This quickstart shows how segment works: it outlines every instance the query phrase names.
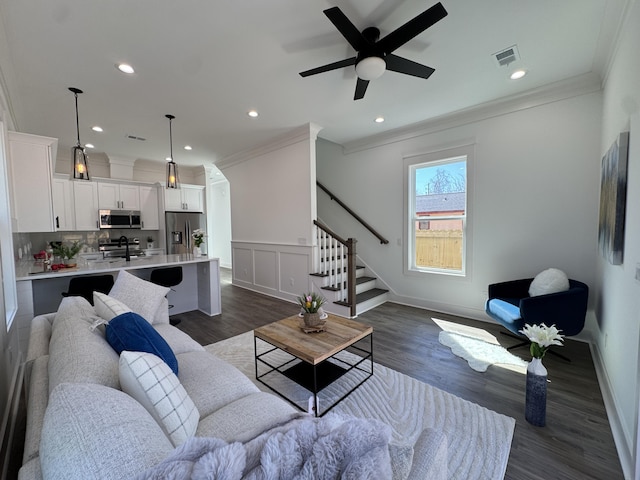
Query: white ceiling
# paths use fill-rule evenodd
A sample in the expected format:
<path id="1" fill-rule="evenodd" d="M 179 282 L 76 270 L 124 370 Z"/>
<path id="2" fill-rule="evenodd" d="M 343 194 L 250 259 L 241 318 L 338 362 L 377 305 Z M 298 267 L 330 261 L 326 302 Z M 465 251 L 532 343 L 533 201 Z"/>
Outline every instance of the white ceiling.
<path id="1" fill-rule="evenodd" d="M 5 39 L 0 36 L 0 52 L 10 59 L 2 64 L 2 80 L 8 88 L 14 122 L 20 131 L 58 138 L 63 149 L 76 143 L 74 100 L 67 87 L 80 87 L 79 106 L 82 143 L 93 143 L 99 153 L 161 161 L 169 154 L 169 126 L 164 114 L 173 114 L 174 158 L 178 164 L 193 165 L 218 161 L 311 121 L 323 127 L 320 137 L 342 144 L 560 81 L 591 73 L 603 78 L 620 19 L 629 0 L 441 0 L 449 15 L 394 53 L 437 69 L 428 81 L 391 72 L 371 82 L 363 100 L 353 101 L 356 78 L 353 66 L 302 79 L 298 72 L 355 55 L 352 49 L 322 11 L 337 4 L 359 29 L 374 25 L 380 28 L 382 37 L 434 4 L 434 0 L 108 0 L 0 0 L 0 12 Z M 522 60 L 500 69 L 492 54 L 516 44 Z M 129 62 L 137 71 L 128 77 L 115 69 L 117 62 Z M 517 82 L 507 78 L 514 68 L 526 68 L 529 74 Z M 253 108 L 261 114 L 255 120 L 245 114 Z M 100 125 L 105 131 L 100 134 L 91 131 L 91 125 Z M 387 119 L 381 125 L 372 121 L 380 114 Z M 127 134 L 145 138 L 144 142 L 127 138 Z M 185 143 L 193 146 L 191 153 L 181 149 Z"/>

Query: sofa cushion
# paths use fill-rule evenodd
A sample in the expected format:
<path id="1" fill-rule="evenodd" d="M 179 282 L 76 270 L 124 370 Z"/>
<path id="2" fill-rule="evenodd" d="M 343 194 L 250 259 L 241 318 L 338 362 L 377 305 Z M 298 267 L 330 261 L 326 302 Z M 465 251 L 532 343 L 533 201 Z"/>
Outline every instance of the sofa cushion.
<path id="1" fill-rule="evenodd" d="M 59 310 L 54 321 L 49 348 L 49 393 L 59 384 L 67 382 L 74 383 L 96 383 L 119 389 L 118 370 L 118 355 L 108 343 L 101 328 L 92 329 L 91 320 L 76 316 L 77 311 L 70 310 L 67 317 L 62 316 Z M 62 304 L 71 299 L 79 299 L 89 304 L 83 297 L 68 297 L 62 300 Z"/>
<path id="2" fill-rule="evenodd" d="M 59 305 L 52 324 L 52 329 L 55 329 L 55 325 L 58 320 L 72 317 L 77 318 L 81 318 L 90 323 L 94 321 L 97 317 L 94 308 L 84 297 L 76 296 L 64 297 Z"/>
<path id="3" fill-rule="evenodd" d="M 162 300 L 171 289 L 154 284 L 131 274 L 124 270 L 121 270 L 118 275 L 113 287 L 109 293 L 109 296 L 121 301 L 139 315 L 153 323 L 155 317 Z"/>
<path id="4" fill-rule="evenodd" d="M 143 318 L 135 312 L 128 312 L 117 316 L 110 321 L 106 327 L 106 338 L 109 343 L 118 354 L 125 350 L 151 353 L 161 358 L 170 367 L 174 374 L 178 375 L 178 362 L 173 352 L 167 343 L 157 331 Z"/>
<path id="5" fill-rule="evenodd" d="M 49 395 L 48 384 L 48 366 L 49 356 L 45 355 L 37 358 L 33 361 L 29 382 L 27 403 L 28 407 L 28 414 L 26 420 L 24 449 L 23 450 L 23 464 L 38 456 L 43 421 L 47 405 Z"/>
<path id="6" fill-rule="evenodd" d="M 133 311 L 128 306 L 116 299 L 100 292 L 93 292 L 94 307 L 96 314 L 106 321 L 108 322 L 118 315 Z"/>
<path id="7" fill-rule="evenodd" d="M 173 446 L 151 415 L 136 401 L 123 392 L 99 385 L 62 383 L 52 392 L 44 420 L 40 450 L 40 461 L 44 478 L 53 480 L 92 479 L 119 480 L 125 478 L 131 478 L 158 463 L 173 451 Z"/>
<path id="8" fill-rule="evenodd" d="M 199 420 L 199 412 L 176 376 L 166 364 L 158 357 L 150 353 L 122 351 L 119 364 L 120 382 L 123 390 L 145 407 L 163 429 L 172 442 L 176 446 L 180 445 L 195 434 Z"/>
<path id="9" fill-rule="evenodd" d="M 194 340 L 188 335 L 177 328 L 169 324 L 154 324 L 153 327 L 165 340 L 176 355 L 187 352 L 194 351 L 204 351 L 204 347 Z"/>
<path id="10" fill-rule="evenodd" d="M 224 406 L 238 399 L 259 391 L 257 387 L 238 369 L 221 359 L 205 351 L 196 351 L 177 355 L 180 366 L 179 379 L 200 413 L 202 419 Z"/>
<path id="11" fill-rule="evenodd" d="M 303 414 L 278 396 L 264 392 L 256 392 L 228 404 L 204 418 L 199 423 L 196 435 L 202 437 L 214 437 L 222 439 L 229 443 L 238 441 L 245 442 L 272 428 L 283 424 Z"/>

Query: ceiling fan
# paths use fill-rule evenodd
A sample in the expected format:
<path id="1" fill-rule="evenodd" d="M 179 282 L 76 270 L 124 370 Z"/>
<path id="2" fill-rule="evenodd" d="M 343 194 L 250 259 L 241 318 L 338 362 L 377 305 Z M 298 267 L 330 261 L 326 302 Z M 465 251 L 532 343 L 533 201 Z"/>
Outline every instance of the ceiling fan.
<path id="1" fill-rule="evenodd" d="M 349 66 L 354 65 L 358 76 L 354 97 L 355 101 L 363 98 L 370 81 L 380 77 L 387 70 L 427 79 L 435 70 L 429 67 L 393 54 L 392 52 L 412 39 L 445 17 L 447 13 L 443 5 L 439 2 L 386 36 L 380 40 L 380 30 L 375 27 L 367 27 L 361 33 L 338 7 L 329 8 L 323 12 L 357 52 L 356 56 L 299 73 L 305 77 Z"/>

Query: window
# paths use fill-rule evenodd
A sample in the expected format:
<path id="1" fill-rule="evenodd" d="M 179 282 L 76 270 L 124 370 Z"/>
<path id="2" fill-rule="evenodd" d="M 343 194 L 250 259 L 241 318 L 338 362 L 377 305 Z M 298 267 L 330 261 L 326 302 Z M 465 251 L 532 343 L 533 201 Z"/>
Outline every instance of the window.
<path id="1" fill-rule="evenodd" d="M 0 209 L 0 276 L 2 279 L 2 287 L 0 290 L 0 312 L 4 312 L 5 316 L 4 321 L 6 327 L 6 331 L 9 331 L 17 310 L 17 300 L 15 276 L 14 262 L 9 203 L 8 171 L 8 167 L 5 154 L 7 150 L 4 143 L 6 129 L 3 122 L 0 121 L 0 205 L 5 206 Z"/>
<path id="2" fill-rule="evenodd" d="M 408 237 L 407 264 L 409 270 L 417 272 L 445 273 L 455 275 L 465 275 L 466 269 L 465 261 L 468 240 L 466 231 L 467 219 L 467 191 L 468 181 L 467 174 L 468 154 L 457 150 L 417 157 L 407 162 L 407 192 L 408 200 L 407 233 Z"/>

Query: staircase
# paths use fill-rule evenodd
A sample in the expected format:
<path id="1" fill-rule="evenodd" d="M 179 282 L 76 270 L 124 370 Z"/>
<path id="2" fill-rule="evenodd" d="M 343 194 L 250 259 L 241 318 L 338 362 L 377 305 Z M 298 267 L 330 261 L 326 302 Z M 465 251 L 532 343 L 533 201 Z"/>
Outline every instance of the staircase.
<path id="1" fill-rule="evenodd" d="M 316 273 L 311 274 L 314 290 L 321 292 L 327 300 L 323 308 L 327 312 L 347 317 L 355 317 L 387 301 L 388 290 L 379 287 L 379 281 L 366 267 L 356 264 L 355 239 L 344 240 L 322 224 L 316 221 L 317 233 L 317 240 Z"/>

